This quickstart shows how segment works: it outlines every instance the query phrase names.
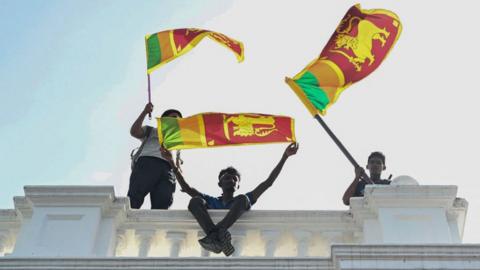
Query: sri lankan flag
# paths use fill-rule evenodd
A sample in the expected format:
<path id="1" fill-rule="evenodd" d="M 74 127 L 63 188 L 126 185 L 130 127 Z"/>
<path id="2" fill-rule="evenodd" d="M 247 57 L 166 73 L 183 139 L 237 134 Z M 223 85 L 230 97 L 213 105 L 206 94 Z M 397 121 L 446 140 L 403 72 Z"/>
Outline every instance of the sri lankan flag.
<path id="1" fill-rule="evenodd" d="M 185 118 L 175 118 L 169 117 L 157 118 L 158 126 L 158 135 L 160 143 L 170 150 L 213 147 L 235 145 L 262 144 L 270 143 L 291 142 L 295 141 L 294 126 L 294 119 L 284 116 L 247 113 L 234 114 L 214 113 L 204 113 Z"/>
<path id="2" fill-rule="evenodd" d="M 243 43 L 229 37 L 221 33 L 205 30 L 193 28 L 183 28 L 181 29 L 176 29 L 159 32 L 145 37 L 147 56 L 147 73 L 149 74 L 159 67 L 180 56 L 188 52 L 200 42 L 206 36 L 226 47 L 232 51 L 236 56 L 239 62 L 243 61 L 244 55 Z"/>
<path id="3" fill-rule="evenodd" d="M 354 83 L 366 77 L 378 67 L 386 57 L 399 37 L 402 27 L 398 16 L 390 11 L 381 9 L 363 10 L 358 3 L 349 9 L 318 58 L 313 61 L 292 79 L 287 77 L 286 81 L 305 105 L 312 115 L 319 113 L 324 115 L 326 111 L 338 98 L 342 91 Z"/>

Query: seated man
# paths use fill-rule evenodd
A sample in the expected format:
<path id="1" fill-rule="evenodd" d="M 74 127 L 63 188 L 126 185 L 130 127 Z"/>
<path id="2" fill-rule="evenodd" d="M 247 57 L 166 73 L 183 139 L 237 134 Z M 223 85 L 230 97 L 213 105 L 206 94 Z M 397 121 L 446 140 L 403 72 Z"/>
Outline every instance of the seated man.
<path id="1" fill-rule="evenodd" d="M 355 178 L 345 192 L 343 196 L 343 203 L 349 206 L 351 197 L 360 197 L 364 195 L 365 185 L 370 184 L 381 184 L 386 185 L 390 184 L 390 180 L 382 180 L 381 175 L 382 171 L 386 169 L 385 162 L 385 157 L 383 153 L 379 152 L 372 152 L 368 158 L 367 168 L 370 173 L 370 179 L 366 175 L 365 170 L 361 167 L 355 168 Z"/>
<path id="2" fill-rule="evenodd" d="M 298 147 L 298 143 L 292 143 L 286 148 L 281 159 L 265 181 L 261 183 L 253 190 L 245 194 L 234 196 L 234 192 L 239 188 L 240 176 L 239 172 L 233 167 L 229 167 L 220 171 L 218 184 L 222 191 L 221 197 L 213 197 L 202 193 L 188 185 L 173 161 L 171 154 L 163 150 L 174 170 L 177 180 L 181 187 L 182 191 L 192 196 L 188 208 L 200 225 L 207 236 L 199 240 L 200 245 L 207 250 L 217 253 L 223 252 L 227 257 L 234 253 L 234 248 L 231 243 L 231 236 L 228 230 L 240 216 L 252 206 L 257 200 L 274 182 L 280 173 L 284 164 L 289 156 L 296 154 Z M 206 209 L 230 209 L 221 221 L 215 225 Z"/>

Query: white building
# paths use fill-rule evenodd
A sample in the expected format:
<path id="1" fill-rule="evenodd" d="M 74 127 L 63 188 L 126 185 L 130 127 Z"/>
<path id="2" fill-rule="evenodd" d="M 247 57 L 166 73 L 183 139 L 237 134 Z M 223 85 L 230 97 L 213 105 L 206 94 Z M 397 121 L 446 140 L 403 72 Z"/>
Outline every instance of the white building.
<path id="1" fill-rule="evenodd" d="M 400 177 L 390 186 L 366 186 L 365 198 L 352 198 L 349 211 L 273 211 L 253 210 L 246 213 L 231 229 L 236 253 L 231 258 L 209 253 L 201 249 L 196 240 L 203 233 L 189 212 L 182 210 L 130 210 L 128 198 L 116 197 L 112 186 L 25 186 L 25 197 L 14 197 L 15 209 L 0 210 L 0 269 L 222 269 L 450 269 L 480 269 L 480 245 L 461 244 L 467 209 L 467 201 L 456 197 L 457 186 L 419 186 L 412 178 Z M 215 220 L 219 220 L 226 211 L 210 211 Z"/>

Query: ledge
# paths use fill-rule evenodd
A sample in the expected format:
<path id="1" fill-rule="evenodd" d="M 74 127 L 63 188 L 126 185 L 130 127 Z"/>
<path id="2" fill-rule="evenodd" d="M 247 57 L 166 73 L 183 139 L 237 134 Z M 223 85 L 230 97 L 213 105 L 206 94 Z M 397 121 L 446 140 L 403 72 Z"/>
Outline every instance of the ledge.
<path id="1" fill-rule="evenodd" d="M 234 227 L 249 227 L 253 226 L 257 228 L 261 227 L 272 228 L 289 226 L 300 226 L 303 228 L 311 226 L 317 230 L 322 229 L 329 229 L 338 231 L 354 229 L 355 225 L 352 217 L 349 211 L 311 211 L 289 210 L 251 210 L 246 213 L 235 223 Z M 151 226 L 170 226 L 174 225 L 177 227 L 193 225 L 194 228 L 198 228 L 197 223 L 192 215 L 186 210 L 128 210 L 127 217 L 122 226 L 124 228 L 136 227 L 139 223 Z M 228 211 L 222 210 L 210 210 L 209 212 L 214 221 L 220 221 Z"/>
<path id="2" fill-rule="evenodd" d="M 367 185 L 365 188 L 365 196 L 362 198 L 359 197 L 351 199 L 351 203 L 352 209 L 365 206 L 376 207 L 414 207 L 418 208 L 423 207 L 441 207 L 448 208 L 452 207 L 456 198 L 457 190 L 457 186 L 437 186 L 427 185 L 423 186 L 401 185 Z"/>
<path id="3" fill-rule="evenodd" d="M 35 206 L 63 205 L 68 206 L 79 204 L 83 206 L 103 204 L 114 201 L 115 195 L 113 186 L 24 186 L 25 194 L 25 198 Z"/>
<path id="4" fill-rule="evenodd" d="M 81 270 L 143 269 L 147 270 L 154 269 L 166 270 L 177 269 L 210 269 L 214 270 L 221 269 L 251 269 L 255 270 L 276 269 L 288 269 L 299 270 L 316 269 L 323 270 L 346 269 L 368 269 L 372 270 L 381 269 L 442 269 L 446 270 L 455 269 L 480 269 L 480 245 L 334 245 L 331 252 L 332 256 L 328 258 L 323 257 L 271 258 L 246 257 L 238 258 L 195 258 L 189 257 L 173 258 L 81 258 L 0 258 L 0 269 L 6 269 L 45 270 L 50 269 Z"/>

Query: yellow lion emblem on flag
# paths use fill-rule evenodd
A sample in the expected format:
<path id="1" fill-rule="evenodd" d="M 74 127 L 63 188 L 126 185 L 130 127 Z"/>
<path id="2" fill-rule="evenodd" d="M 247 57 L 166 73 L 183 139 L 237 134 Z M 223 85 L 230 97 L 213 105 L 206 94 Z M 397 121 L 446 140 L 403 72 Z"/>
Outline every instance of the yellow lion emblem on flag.
<path id="1" fill-rule="evenodd" d="M 241 115 L 237 116 L 233 116 L 226 119 L 224 123 L 225 127 L 225 134 L 228 140 L 230 140 L 230 135 L 228 131 L 228 124 L 233 122 L 233 136 L 238 136 L 243 137 L 254 136 L 263 137 L 267 136 L 273 132 L 277 130 L 275 124 L 275 120 L 272 116 L 268 116 L 252 117 L 245 115 Z M 253 125 L 263 125 L 263 127 L 256 127 Z"/>
<path id="2" fill-rule="evenodd" d="M 362 66 L 367 59 L 369 66 L 373 64 L 375 60 L 375 56 L 372 52 L 372 46 L 373 40 L 380 40 L 382 48 L 385 45 L 386 41 L 390 34 L 385 28 L 381 29 L 371 22 L 367 20 L 362 20 L 361 18 L 354 16 L 355 17 L 347 16 L 340 24 L 336 31 L 338 34 L 335 40 L 335 50 L 329 50 L 332 52 L 341 54 L 344 56 L 354 65 L 357 72 L 362 71 Z M 359 20 L 357 35 L 355 36 L 350 35 L 354 19 L 355 20 Z M 343 51 L 337 49 L 345 49 L 353 51 L 353 56 L 350 55 Z M 348 25 L 345 30 L 341 30 L 342 26 L 348 21 Z"/>

